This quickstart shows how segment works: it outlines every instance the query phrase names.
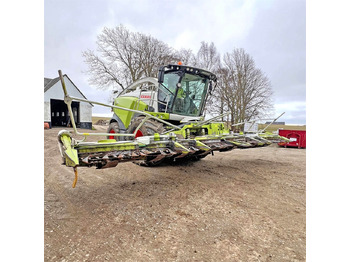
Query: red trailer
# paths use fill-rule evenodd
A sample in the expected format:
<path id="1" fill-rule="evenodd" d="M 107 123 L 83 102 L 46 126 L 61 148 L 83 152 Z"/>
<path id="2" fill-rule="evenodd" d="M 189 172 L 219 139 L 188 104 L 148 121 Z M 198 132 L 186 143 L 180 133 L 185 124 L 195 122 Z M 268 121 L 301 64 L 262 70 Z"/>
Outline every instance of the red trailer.
<path id="1" fill-rule="evenodd" d="M 289 147 L 306 148 L 306 131 L 304 130 L 289 130 L 279 129 L 278 132 L 279 135 L 287 138 L 291 141 L 289 142 L 281 142 L 277 144 L 280 146 Z"/>

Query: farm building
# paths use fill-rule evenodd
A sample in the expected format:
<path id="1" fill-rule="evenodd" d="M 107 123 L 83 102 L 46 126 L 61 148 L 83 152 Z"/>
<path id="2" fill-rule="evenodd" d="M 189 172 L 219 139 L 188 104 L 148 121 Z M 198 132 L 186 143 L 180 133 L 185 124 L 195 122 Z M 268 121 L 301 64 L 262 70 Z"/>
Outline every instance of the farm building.
<path id="1" fill-rule="evenodd" d="M 44 78 L 44 122 L 49 124 L 50 128 L 56 126 L 70 126 L 70 119 L 67 106 L 64 101 L 64 95 L 60 79 L 58 77 L 53 79 L 48 78 Z M 73 101 L 72 104 L 72 109 L 77 127 L 87 129 L 92 129 L 92 104 L 90 103 Z M 83 94 L 76 86 L 67 75 L 63 75 L 64 79 L 67 90 L 69 94 L 74 97 L 85 99 L 87 98 Z"/>
<path id="2" fill-rule="evenodd" d="M 272 124 L 275 125 L 285 125 L 285 122 L 273 122 Z M 271 124 L 271 122 L 272 121 L 268 122 L 265 122 L 265 124 Z"/>

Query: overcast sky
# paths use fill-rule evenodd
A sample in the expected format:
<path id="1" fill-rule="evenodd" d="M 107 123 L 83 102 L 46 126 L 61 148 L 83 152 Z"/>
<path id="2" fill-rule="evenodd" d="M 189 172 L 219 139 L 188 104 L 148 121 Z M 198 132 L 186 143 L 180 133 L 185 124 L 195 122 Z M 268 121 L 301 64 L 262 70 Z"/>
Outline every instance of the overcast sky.
<path id="1" fill-rule="evenodd" d="M 102 0 L 98 1 L 86 0 L 69 1 L 65 0 L 44 0 L 44 71 L 45 77 L 54 78 L 58 76 L 57 71 L 60 69 L 67 74 L 88 99 L 95 100 L 101 102 L 107 102 L 110 95 L 109 91 L 101 91 L 88 84 L 88 76 L 84 72 L 87 68 L 82 56 L 82 52 L 88 49 L 96 50 L 96 40 L 103 27 L 114 27 L 122 24 L 132 31 L 149 34 L 175 48 L 191 48 L 195 54 L 200 46 L 200 41 L 214 42 L 221 55 L 236 48 L 244 48 L 254 59 L 257 67 L 261 69 L 270 79 L 274 93 L 273 99 L 275 107 L 275 115 L 286 112 L 279 121 L 284 121 L 288 124 L 306 124 L 306 107 L 305 98 L 306 78 L 305 74 L 306 68 L 306 24 L 305 0 L 272 0 L 256 1 L 252 0 L 230 1 L 209 1 L 205 0 L 197 1 L 155 1 L 115 1 Z M 109 113 L 111 109 L 94 106 L 93 115 Z"/>

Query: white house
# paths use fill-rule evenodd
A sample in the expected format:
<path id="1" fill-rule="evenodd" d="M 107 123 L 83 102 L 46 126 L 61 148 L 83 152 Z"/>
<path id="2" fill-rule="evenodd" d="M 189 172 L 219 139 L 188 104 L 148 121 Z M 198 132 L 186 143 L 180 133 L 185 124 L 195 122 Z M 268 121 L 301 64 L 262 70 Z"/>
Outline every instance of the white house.
<path id="1" fill-rule="evenodd" d="M 59 126 L 70 126 L 70 119 L 67 106 L 64 101 L 64 94 L 61 82 L 59 77 L 52 79 L 44 78 L 44 122 L 49 123 L 50 127 Z M 77 127 L 87 129 L 92 129 L 92 103 L 72 101 L 72 109 Z M 83 94 L 76 86 L 67 75 L 63 75 L 67 91 L 70 96 L 85 99 L 87 98 Z"/>

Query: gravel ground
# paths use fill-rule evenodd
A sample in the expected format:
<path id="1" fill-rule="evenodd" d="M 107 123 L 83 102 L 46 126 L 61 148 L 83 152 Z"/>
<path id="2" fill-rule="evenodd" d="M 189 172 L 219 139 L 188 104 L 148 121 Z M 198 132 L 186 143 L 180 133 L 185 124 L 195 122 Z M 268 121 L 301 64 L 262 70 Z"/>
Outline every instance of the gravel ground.
<path id="1" fill-rule="evenodd" d="M 44 219 L 45 261 L 305 261 L 306 253 L 306 149 L 281 148 L 274 145 L 267 147 L 241 150 L 237 149 L 208 156 L 200 161 L 175 166 L 143 167 L 130 163 L 123 163 L 114 168 L 99 170 L 92 168 L 78 168 L 79 177 L 76 189 L 71 187 L 74 177 L 73 169 L 62 165 L 57 144 L 57 134 L 60 129 L 55 128 L 44 131 L 45 147 L 44 175 L 45 173 Z"/>

